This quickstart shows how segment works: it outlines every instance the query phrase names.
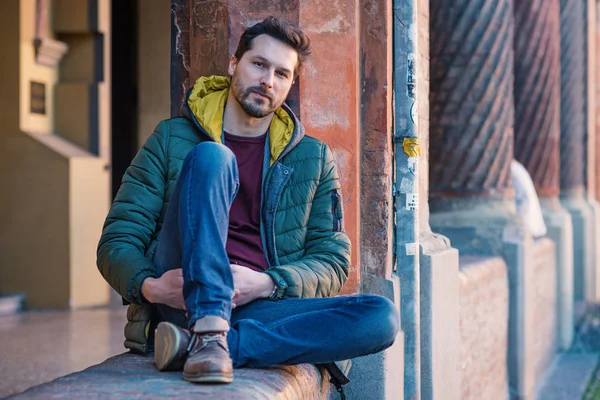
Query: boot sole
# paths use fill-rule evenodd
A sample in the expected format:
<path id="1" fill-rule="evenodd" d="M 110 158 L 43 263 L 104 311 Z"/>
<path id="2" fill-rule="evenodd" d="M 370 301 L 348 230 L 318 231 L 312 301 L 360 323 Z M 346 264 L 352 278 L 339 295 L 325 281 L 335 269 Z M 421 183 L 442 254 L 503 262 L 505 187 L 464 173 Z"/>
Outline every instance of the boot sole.
<path id="1" fill-rule="evenodd" d="M 190 375 L 183 373 L 183 379 L 189 382 L 196 383 L 231 383 L 233 380 L 233 374 L 227 374 L 219 373 L 196 375 Z"/>
<path id="2" fill-rule="evenodd" d="M 154 359 L 156 367 L 159 371 L 180 370 L 183 368 L 183 360 L 175 365 L 174 361 L 177 357 L 185 339 L 183 335 L 175 325 L 169 322 L 161 322 L 157 328 L 155 336 L 155 350 Z"/>

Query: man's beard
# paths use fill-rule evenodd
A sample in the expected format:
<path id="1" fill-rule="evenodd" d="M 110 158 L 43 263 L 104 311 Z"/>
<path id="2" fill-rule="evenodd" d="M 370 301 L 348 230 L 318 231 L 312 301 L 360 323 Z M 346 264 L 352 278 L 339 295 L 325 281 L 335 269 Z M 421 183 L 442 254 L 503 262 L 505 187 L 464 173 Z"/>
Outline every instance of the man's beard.
<path id="1" fill-rule="evenodd" d="M 263 118 L 272 113 L 280 107 L 283 102 L 276 105 L 273 105 L 272 95 L 268 93 L 262 86 L 255 86 L 244 89 L 243 84 L 234 78 L 231 86 L 234 97 L 238 102 L 243 110 L 250 116 L 254 118 Z M 254 93 L 258 93 L 266 97 L 259 100 L 250 100 L 249 97 Z M 265 103 L 268 107 L 264 107 Z"/>

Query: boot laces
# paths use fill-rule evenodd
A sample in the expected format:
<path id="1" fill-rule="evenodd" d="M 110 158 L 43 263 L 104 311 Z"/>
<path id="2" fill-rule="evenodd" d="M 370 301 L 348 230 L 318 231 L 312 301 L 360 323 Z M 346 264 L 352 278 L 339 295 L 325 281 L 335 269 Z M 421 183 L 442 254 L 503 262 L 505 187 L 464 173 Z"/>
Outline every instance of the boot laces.
<path id="1" fill-rule="evenodd" d="M 216 333 L 212 334 L 208 334 L 202 335 L 202 339 L 204 343 L 217 342 L 219 342 L 223 337 L 223 335 L 219 333 Z"/>
<path id="2" fill-rule="evenodd" d="M 220 343 L 224 336 L 220 333 L 209 333 L 204 335 L 193 334 L 191 339 L 186 350 L 187 354 L 198 351 L 206 347 L 206 345 L 213 342 Z M 202 345 L 197 348 L 197 345 L 202 339 Z"/>

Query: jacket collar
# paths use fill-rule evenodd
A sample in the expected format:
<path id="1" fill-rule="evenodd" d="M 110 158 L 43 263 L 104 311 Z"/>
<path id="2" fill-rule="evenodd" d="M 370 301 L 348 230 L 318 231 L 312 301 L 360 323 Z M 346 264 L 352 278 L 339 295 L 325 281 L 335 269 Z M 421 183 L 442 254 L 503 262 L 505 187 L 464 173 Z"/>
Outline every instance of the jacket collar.
<path id="1" fill-rule="evenodd" d="M 184 116 L 192 120 L 201 132 L 217 143 L 221 143 L 223 127 L 223 116 L 231 79 L 221 76 L 211 76 L 209 77 L 200 77 L 188 93 L 184 109 Z M 298 144 L 305 134 L 303 126 L 288 106 L 284 104 L 276 112 L 269 129 L 269 139 L 271 156 L 270 165 L 285 155 Z"/>

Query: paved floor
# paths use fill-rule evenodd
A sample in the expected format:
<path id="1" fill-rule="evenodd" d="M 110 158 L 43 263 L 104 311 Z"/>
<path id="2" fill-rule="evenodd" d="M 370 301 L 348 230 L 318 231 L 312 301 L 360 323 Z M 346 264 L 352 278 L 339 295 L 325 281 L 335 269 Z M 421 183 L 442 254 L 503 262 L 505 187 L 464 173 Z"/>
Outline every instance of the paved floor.
<path id="1" fill-rule="evenodd" d="M 125 323 L 126 307 L 122 307 L 115 309 L 98 309 L 77 311 L 29 312 L 8 316 L 0 316 L 0 378 L 0 398 L 22 391 L 32 386 L 41 384 L 101 362 L 114 355 L 125 352 L 123 345 L 123 328 Z"/>
<path id="2" fill-rule="evenodd" d="M 541 400 L 565 400 L 598 399 L 598 391 L 589 392 L 592 388 L 596 387 L 600 388 L 600 377 L 598 369 L 598 363 L 600 355 L 600 305 L 588 306 L 586 313 L 582 317 L 578 325 L 573 343 L 569 351 L 559 354 L 545 377 L 540 384 L 536 399 Z"/>
<path id="3" fill-rule="evenodd" d="M 584 394 L 598 362 L 598 353 L 561 353 L 557 358 L 541 388 L 537 396 L 538 400 L 580 400 Z"/>

